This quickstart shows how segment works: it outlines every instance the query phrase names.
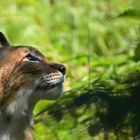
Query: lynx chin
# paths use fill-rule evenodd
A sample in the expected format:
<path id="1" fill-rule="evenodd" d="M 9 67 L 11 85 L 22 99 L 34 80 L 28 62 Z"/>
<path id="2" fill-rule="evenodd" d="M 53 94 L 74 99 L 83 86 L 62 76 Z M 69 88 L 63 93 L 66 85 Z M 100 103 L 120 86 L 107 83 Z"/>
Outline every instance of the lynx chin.
<path id="1" fill-rule="evenodd" d="M 51 62 L 40 53 L 37 49 L 30 46 L 11 46 L 2 32 L 0 32 L 0 140 L 34 140 L 32 129 L 33 127 L 33 111 L 34 107 L 39 100 L 44 99 L 48 100 L 56 99 L 62 95 L 66 69 L 64 65 Z"/>

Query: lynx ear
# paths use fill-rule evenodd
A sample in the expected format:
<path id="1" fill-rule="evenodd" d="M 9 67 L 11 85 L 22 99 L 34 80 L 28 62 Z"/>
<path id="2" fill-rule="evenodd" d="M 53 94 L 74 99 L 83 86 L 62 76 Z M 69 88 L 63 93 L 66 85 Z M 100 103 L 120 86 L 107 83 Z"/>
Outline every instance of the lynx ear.
<path id="1" fill-rule="evenodd" d="M 0 44 L 2 48 L 6 48 L 10 46 L 9 42 L 8 41 L 4 34 L 1 32 L 0 33 Z"/>

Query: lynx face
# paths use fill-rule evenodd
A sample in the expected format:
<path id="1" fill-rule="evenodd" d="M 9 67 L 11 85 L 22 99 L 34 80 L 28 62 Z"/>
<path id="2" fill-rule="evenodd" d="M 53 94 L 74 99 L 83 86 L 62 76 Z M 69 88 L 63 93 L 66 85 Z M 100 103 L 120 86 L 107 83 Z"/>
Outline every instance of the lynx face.
<path id="1" fill-rule="evenodd" d="M 20 111 L 21 112 L 28 106 L 33 102 L 37 102 L 40 99 L 56 99 L 62 94 L 63 90 L 64 77 L 65 77 L 66 70 L 64 65 L 53 63 L 51 62 L 46 58 L 36 49 L 32 47 L 22 46 L 16 46 L 11 47 L 3 35 L 1 35 L 2 41 L 0 39 L 1 43 L 1 46 L 4 47 L 0 49 L 0 82 L 1 86 L 0 89 L 0 105 L 5 108 L 5 109 L 11 113 L 15 113 L 15 111 L 18 115 Z"/>

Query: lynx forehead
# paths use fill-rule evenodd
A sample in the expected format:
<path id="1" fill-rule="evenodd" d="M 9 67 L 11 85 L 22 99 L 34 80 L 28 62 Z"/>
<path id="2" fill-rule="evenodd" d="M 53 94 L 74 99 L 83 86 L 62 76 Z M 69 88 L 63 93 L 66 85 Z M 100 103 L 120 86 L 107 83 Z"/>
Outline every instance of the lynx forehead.
<path id="1" fill-rule="evenodd" d="M 63 89 L 63 85 L 65 77 L 66 69 L 64 65 L 51 62 L 46 58 L 35 48 L 28 46 L 11 46 L 7 40 L 3 33 L 0 32 L 0 42 L 1 46 L 0 51 L 0 104 L 0 140 L 5 140 L 6 137 L 9 140 L 33 140 L 32 129 L 32 115 L 33 109 L 36 103 L 41 99 L 55 99 L 62 95 Z"/>

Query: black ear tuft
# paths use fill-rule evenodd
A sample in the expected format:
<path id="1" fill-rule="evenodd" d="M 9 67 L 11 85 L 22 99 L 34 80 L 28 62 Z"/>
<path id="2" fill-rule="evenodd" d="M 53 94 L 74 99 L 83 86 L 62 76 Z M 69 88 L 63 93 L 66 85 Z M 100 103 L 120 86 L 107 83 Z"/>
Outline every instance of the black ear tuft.
<path id="1" fill-rule="evenodd" d="M 10 46 L 9 42 L 8 41 L 4 34 L 1 32 L 0 33 L 0 44 L 2 48 L 6 48 Z"/>

